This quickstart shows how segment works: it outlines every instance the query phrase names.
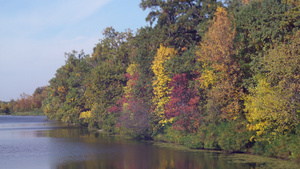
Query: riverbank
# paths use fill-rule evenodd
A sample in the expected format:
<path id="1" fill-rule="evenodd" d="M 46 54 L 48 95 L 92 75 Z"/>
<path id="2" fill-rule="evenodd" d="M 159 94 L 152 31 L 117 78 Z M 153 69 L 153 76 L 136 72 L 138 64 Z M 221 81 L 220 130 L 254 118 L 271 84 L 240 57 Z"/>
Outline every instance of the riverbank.
<path id="1" fill-rule="evenodd" d="M 138 141 L 117 136 L 112 136 L 101 133 L 92 133 L 83 127 L 65 126 L 55 122 L 47 122 L 45 116 L 2 116 L 0 119 L 1 128 L 0 133 L 0 160 L 1 168 L 47 169 L 50 168 L 71 169 L 90 168 L 102 168 L 121 169 L 125 168 L 136 169 L 145 168 L 150 169 L 165 168 L 180 169 L 185 168 L 198 169 L 202 168 L 209 169 L 246 169 L 257 168 L 255 164 L 246 164 L 234 163 L 225 155 L 216 153 L 202 152 L 195 153 L 173 148 L 158 146 L 153 143 Z"/>
<path id="2" fill-rule="evenodd" d="M 219 157 L 225 158 L 233 163 L 248 164 L 255 164 L 255 168 L 274 169 L 296 169 L 300 168 L 300 164 L 293 160 L 290 160 L 278 158 L 274 158 L 257 155 L 251 154 L 250 153 L 236 152 L 229 153 L 223 150 L 205 149 L 196 149 L 190 148 L 184 145 L 158 140 L 139 140 L 141 142 L 145 142 L 150 144 L 154 146 L 157 146 L 163 148 L 169 148 L 186 152 L 198 153 L 202 152 L 209 153 L 217 153 Z M 134 138 L 127 135 L 116 134 L 113 136 L 116 136 L 128 139 L 137 140 L 137 139 Z M 95 129 L 89 129 L 93 132 L 102 133 L 104 133 L 108 135 L 112 135 L 102 130 L 97 129 L 93 128 Z"/>
<path id="3" fill-rule="evenodd" d="M 19 116 L 44 116 L 45 115 L 43 111 L 30 111 L 26 112 L 19 112 L 8 114 L 0 113 L 0 115 L 4 115 Z"/>
<path id="4" fill-rule="evenodd" d="M 172 150 L 190 154 L 200 154 L 204 153 L 207 154 L 211 154 L 206 156 L 207 158 L 211 156 L 215 157 L 217 156 L 219 162 L 225 161 L 229 161 L 229 163 L 240 164 L 240 166 L 247 165 L 253 166 L 253 168 L 258 169 L 264 168 L 265 169 L 271 168 L 274 169 L 285 169 L 287 168 L 292 169 L 296 169 L 300 168 L 300 165 L 294 161 L 290 161 L 276 158 L 271 158 L 254 155 L 243 153 L 228 153 L 224 151 L 220 150 L 198 149 L 191 149 L 186 146 L 173 143 L 164 142 L 156 140 L 140 140 L 137 142 L 148 144 L 152 146 L 157 147 L 161 150 Z M 108 133 L 103 130 L 101 130 L 94 128 L 93 129 L 89 128 L 89 132 L 85 134 L 82 138 L 90 138 L 88 142 L 94 142 L 92 143 L 101 142 L 101 139 L 97 141 L 95 139 L 100 137 L 97 135 L 106 135 L 113 138 L 108 140 L 120 140 L 115 138 L 119 137 L 121 141 L 122 140 L 131 140 L 135 142 L 138 140 L 127 135 L 118 134 L 112 135 Z M 62 132 L 60 137 L 75 137 L 73 136 L 63 135 L 67 133 Z M 82 128 L 88 129 L 86 126 Z M 67 130 L 65 127 L 63 131 Z M 197 160 L 195 159 L 188 159 L 191 160 Z M 199 160 L 198 163 L 202 163 Z M 88 134 L 93 133 L 95 134 Z M 212 164 L 213 166 L 213 161 Z"/>
<path id="5" fill-rule="evenodd" d="M 184 151 L 192 152 L 196 153 L 199 152 L 218 153 L 220 157 L 225 156 L 227 160 L 229 160 L 234 163 L 249 164 L 256 164 L 256 168 L 273 169 L 298 169 L 300 168 L 300 164 L 294 161 L 275 158 L 265 157 L 257 155 L 250 154 L 244 153 L 228 153 L 224 151 L 220 150 L 197 149 L 192 149 L 185 146 L 172 143 L 156 142 L 154 140 L 153 145 L 161 147 L 172 148 Z"/>

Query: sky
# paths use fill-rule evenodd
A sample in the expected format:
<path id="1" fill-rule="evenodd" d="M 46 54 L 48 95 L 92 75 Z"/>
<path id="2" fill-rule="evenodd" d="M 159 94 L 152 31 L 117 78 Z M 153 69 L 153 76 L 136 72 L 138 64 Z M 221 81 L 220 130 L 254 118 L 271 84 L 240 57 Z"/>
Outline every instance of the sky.
<path id="1" fill-rule="evenodd" d="M 64 53 L 74 50 L 79 51 L 83 49 L 86 54 L 91 54 L 92 50 L 102 37 L 102 33 L 106 27 L 112 27 L 119 31 L 124 31 L 129 28 L 134 31 L 142 27 L 149 25 L 145 20 L 149 11 L 143 11 L 139 6 L 141 0 L 25 0 L 0 0 L 0 100 L 5 101 L 16 100 L 20 98 L 20 94 L 24 93 L 32 95 L 34 91 L 37 87 L 45 86 L 49 84 L 49 80 L 54 77 L 57 69 L 64 65 L 66 59 Z"/>

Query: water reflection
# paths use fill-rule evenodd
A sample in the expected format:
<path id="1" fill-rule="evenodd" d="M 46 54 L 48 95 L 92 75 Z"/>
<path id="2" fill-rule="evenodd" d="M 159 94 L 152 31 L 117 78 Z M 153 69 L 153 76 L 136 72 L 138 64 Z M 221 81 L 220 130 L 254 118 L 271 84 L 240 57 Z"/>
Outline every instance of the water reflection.
<path id="1" fill-rule="evenodd" d="M 160 147 L 148 142 L 140 142 L 115 136 L 109 136 L 102 133 L 93 133 L 84 128 L 62 126 L 56 123 L 46 121 L 45 117 L 33 118 L 31 122 L 29 117 L 17 118 L 17 122 L 12 119 L 3 122 L 0 116 L 0 168 L 44 168 L 71 169 L 92 168 L 115 169 L 210 169 L 234 169 L 255 168 L 255 164 L 253 165 L 230 162 L 229 157 L 223 154 L 203 152 L 193 152 L 174 149 L 172 148 Z"/>
<path id="2" fill-rule="evenodd" d="M 98 168 L 121 169 L 139 169 L 143 168 L 148 169 L 183 169 L 181 168 L 190 169 L 224 169 L 228 168 L 232 169 L 247 168 L 251 168 L 251 166 L 247 164 L 230 163 L 227 156 L 217 153 L 187 152 L 170 148 L 166 148 L 152 145 L 151 143 L 141 143 L 134 140 L 130 140 L 114 136 L 110 136 L 100 133 L 91 133 L 82 128 L 73 128 L 72 130 L 68 129 L 57 129 L 49 132 L 49 137 L 62 138 L 68 138 L 63 141 L 69 146 L 64 147 L 62 151 L 70 151 L 69 153 L 65 152 L 65 156 L 67 154 L 71 155 L 69 161 L 61 163 L 56 167 L 60 169 L 69 168 Z M 82 159 L 78 158 L 81 154 Z"/>

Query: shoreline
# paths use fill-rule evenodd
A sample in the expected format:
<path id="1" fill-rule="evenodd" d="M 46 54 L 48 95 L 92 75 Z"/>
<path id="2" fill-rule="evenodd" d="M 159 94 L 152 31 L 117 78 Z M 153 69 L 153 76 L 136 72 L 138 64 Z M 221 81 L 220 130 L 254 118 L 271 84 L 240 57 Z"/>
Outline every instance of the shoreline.
<path id="1" fill-rule="evenodd" d="M 8 114 L 6 114 L 2 113 L 4 114 L 1 113 L 0 115 L 7 116 L 5 115 L 12 116 L 46 116 L 46 114 L 44 112 L 40 111 L 29 111 L 27 112 L 19 112 Z"/>
<path id="2" fill-rule="evenodd" d="M 241 163 L 254 164 L 256 169 L 257 168 L 274 168 L 283 169 L 287 168 L 292 169 L 296 169 L 300 168 L 300 163 L 298 163 L 294 160 L 285 159 L 281 158 L 269 157 L 258 155 L 252 154 L 248 152 L 227 152 L 223 150 L 211 149 L 196 149 L 190 148 L 184 145 L 175 143 L 158 140 L 149 139 L 149 140 L 142 139 L 142 140 L 137 139 L 128 135 L 116 134 L 111 134 L 107 132 L 102 129 L 94 128 L 89 128 L 85 126 L 81 125 L 74 125 L 66 123 L 61 124 L 65 124 L 69 126 L 76 126 L 84 128 L 95 134 L 95 133 L 104 134 L 108 136 L 112 136 L 119 137 L 126 139 L 134 140 L 138 142 L 149 144 L 153 145 L 154 146 L 186 152 L 201 153 L 211 153 L 212 155 L 217 154 L 222 158 L 229 160 L 235 163 Z M 60 122 L 58 121 L 54 121 L 58 123 Z M 10 116 L 12 115 L 7 115 Z"/>
<path id="3" fill-rule="evenodd" d="M 176 150 L 188 152 L 201 153 L 216 153 L 224 155 L 224 158 L 229 158 L 232 162 L 239 163 L 252 163 L 257 165 L 259 165 L 255 167 L 264 168 L 268 168 L 285 169 L 287 168 L 292 169 L 296 169 L 300 168 L 300 163 L 298 163 L 294 160 L 285 159 L 283 158 L 269 157 L 258 155 L 253 154 L 245 152 L 227 152 L 223 150 L 211 149 L 196 149 L 190 148 L 184 145 L 164 141 L 156 140 L 139 140 L 134 138 L 127 135 L 115 134 L 110 134 L 106 132 L 102 129 L 99 129 L 84 127 L 93 132 L 105 134 L 112 136 L 123 137 L 123 138 L 135 140 L 139 142 L 143 142 L 151 144 L 155 146 L 166 148 L 170 148 Z"/>

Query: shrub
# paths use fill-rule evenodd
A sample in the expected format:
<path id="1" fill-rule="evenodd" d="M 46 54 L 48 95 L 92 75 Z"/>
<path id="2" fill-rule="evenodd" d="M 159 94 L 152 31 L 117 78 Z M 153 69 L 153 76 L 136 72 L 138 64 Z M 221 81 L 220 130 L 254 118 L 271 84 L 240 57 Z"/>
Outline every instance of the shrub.
<path id="1" fill-rule="evenodd" d="M 245 150 L 248 144 L 249 145 L 250 143 L 251 132 L 247 131 L 246 126 L 242 124 L 242 122 L 236 123 L 238 122 L 222 122 L 221 124 L 217 126 L 218 134 L 218 144 L 220 147 L 222 149 L 226 151 L 233 152 L 239 152 Z"/>
<path id="2" fill-rule="evenodd" d="M 150 119 L 149 114 L 150 116 L 149 110 L 149 106 L 143 102 L 141 101 L 131 100 L 124 106 L 119 119 L 120 126 L 124 129 L 126 133 L 127 133 L 133 137 L 141 139 L 143 138 L 147 138 L 150 136 L 149 131 L 149 123 Z"/>

